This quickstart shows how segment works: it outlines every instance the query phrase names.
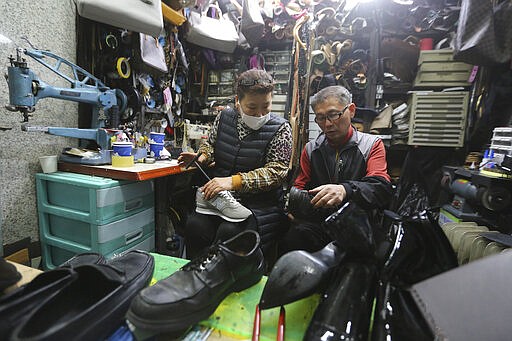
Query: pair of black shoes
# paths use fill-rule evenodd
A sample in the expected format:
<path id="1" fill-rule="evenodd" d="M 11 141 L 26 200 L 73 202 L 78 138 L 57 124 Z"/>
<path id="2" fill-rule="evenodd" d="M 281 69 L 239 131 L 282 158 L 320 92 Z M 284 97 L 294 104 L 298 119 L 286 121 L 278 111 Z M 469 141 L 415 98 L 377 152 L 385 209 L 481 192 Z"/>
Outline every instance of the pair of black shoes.
<path id="1" fill-rule="evenodd" d="M 154 270 L 154 261 L 152 256 L 142 251 L 131 251 L 107 262 L 100 254 L 83 254 L 75 257 L 58 268 L 42 273 L 26 285 L 0 299 L 0 335 L 2 340 L 99 340 L 108 337 L 122 322 L 131 300 L 140 290 L 149 284 Z"/>
<path id="2" fill-rule="evenodd" d="M 254 231 L 245 231 L 230 239 L 209 248 L 208 252 L 196 258 L 168 277 L 141 291 L 133 300 L 127 315 L 128 320 L 138 328 L 148 331 L 174 334 L 184 331 L 191 326 L 209 317 L 216 309 L 223 299 L 231 293 L 241 291 L 252 286 L 260 281 L 265 270 L 265 264 L 262 252 L 260 248 L 260 235 Z"/>

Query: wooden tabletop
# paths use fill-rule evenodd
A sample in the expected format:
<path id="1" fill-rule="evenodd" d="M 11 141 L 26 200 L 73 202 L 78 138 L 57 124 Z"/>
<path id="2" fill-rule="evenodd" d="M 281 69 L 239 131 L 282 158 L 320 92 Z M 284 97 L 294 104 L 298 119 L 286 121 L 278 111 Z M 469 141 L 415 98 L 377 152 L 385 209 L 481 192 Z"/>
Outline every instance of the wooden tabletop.
<path id="1" fill-rule="evenodd" d="M 74 163 L 59 162 L 58 167 L 60 171 L 72 172 L 90 175 L 100 176 L 120 180 L 142 181 L 184 172 L 188 170 L 178 164 L 176 158 L 171 160 L 159 160 L 152 164 L 142 163 L 136 163 L 132 166 L 128 167 L 114 167 L 111 165 L 99 165 L 97 166 Z"/>

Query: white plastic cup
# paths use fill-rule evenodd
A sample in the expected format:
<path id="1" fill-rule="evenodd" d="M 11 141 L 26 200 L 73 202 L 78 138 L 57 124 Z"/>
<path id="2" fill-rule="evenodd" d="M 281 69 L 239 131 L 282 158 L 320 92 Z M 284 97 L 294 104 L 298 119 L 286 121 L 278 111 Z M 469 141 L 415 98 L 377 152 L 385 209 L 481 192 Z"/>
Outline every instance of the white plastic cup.
<path id="1" fill-rule="evenodd" d="M 57 171 L 57 158 L 56 154 L 51 156 L 43 156 L 39 157 L 39 159 L 42 169 L 44 173 L 52 173 Z"/>

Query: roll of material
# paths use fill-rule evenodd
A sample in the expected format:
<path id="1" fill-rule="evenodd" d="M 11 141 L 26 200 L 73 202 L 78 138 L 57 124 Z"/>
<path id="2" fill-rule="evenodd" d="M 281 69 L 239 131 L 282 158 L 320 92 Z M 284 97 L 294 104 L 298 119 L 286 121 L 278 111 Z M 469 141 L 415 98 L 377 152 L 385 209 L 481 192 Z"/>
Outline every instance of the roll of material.
<path id="1" fill-rule="evenodd" d="M 121 57 L 117 59 L 116 68 L 118 74 L 121 78 L 126 79 L 130 77 L 131 75 L 131 66 L 129 62 L 129 58 Z"/>

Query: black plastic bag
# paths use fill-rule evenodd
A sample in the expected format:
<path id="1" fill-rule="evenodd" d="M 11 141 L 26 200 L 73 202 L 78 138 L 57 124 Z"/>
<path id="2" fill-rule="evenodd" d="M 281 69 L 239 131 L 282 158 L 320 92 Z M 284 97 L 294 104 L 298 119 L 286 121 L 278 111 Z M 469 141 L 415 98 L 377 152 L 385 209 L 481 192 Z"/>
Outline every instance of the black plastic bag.
<path id="1" fill-rule="evenodd" d="M 497 64 L 505 63 L 510 60 L 512 52 L 512 26 L 509 21 L 512 16 L 512 3 L 507 0 L 495 5 L 490 0 L 466 0 L 462 2 L 455 44 L 454 59 L 471 64 L 485 66 L 490 66 Z"/>

